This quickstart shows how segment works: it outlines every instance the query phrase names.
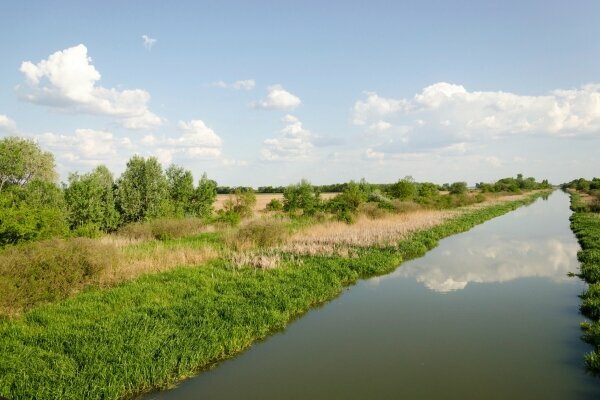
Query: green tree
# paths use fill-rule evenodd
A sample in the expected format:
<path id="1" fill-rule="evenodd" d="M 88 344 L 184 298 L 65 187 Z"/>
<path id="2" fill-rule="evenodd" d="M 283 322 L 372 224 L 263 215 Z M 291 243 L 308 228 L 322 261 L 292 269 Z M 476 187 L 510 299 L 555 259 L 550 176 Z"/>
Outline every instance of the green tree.
<path id="1" fill-rule="evenodd" d="M 34 179 L 24 186 L 13 185 L 0 193 L 0 246 L 8 244 L 16 244 L 20 242 L 46 239 L 65 235 L 68 231 L 66 212 L 63 194 L 59 187 L 52 183 Z"/>
<path id="2" fill-rule="evenodd" d="M 415 198 L 417 194 L 417 188 L 412 177 L 408 176 L 393 184 L 389 190 L 391 196 L 398 199 L 403 200 L 411 200 Z"/>
<path id="3" fill-rule="evenodd" d="M 126 169 L 121 176 L 117 184 L 117 204 L 124 222 L 134 222 L 159 217 L 168 214 L 168 196 L 169 196 L 167 179 L 163 173 L 161 165 L 155 157 L 151 157 L 146 160 L 143 157 L 135 155 L 127 162 Z"/>
<path id="4" fill-rule="evenodd" d="M 194 197 L 195 192 L 192 172 L 183 168 L 172 164 L 165 172 L 167 181 L 169 195 L 174 215 L 181 217 L 189 214 L 193 197 Z"/>
<path id="5" fill-rule="evenodd" d="M 64 192 L 68 211 L 68 218 L 71 229 L 77 229 L 86 226 L 90 226 L 106 232 L 111 231 L 117 228 L 119 220 L 119 216 L 116 210 L 113 189 L 114 184 L 113 177 L 111 173 L 106 166 L 102 165 L 90 173 L 82 175 L 76 173 L 69 175 L 69 183 Z"/>
<path id="6" fill-rule="evenodd" d="M 455 182 L 451 184 L 449 190 L 451 195 L 452 194 L 458 195 L 461 194 L 465 194 L 467 191 L 467 183 L 465 182 Z"/>
<path id="7" fill-rule="evenodd" d="M 194 192 L 188 211 L 192 215 L 202 218 L 209 217 L 212 213 L 213 209 L 213 205 L 217 195 L 217 182 L 208 178 L 205 172 L 199 181 L 198 185 Z"/>
<path id="8" fill-rule="evenodd" d="M 55 182 L 57 175 L 54 166 L 54 158 L 51 153 L 42 151 L 38 144 L 30 139 L 15 137 L 7 137 L 0 139 L 0 192 L 11 184 L 23 186 L 35 179 L 44 182 Z"/>
<path id="9" fill-rule="evenodd" d="M 303 215 L 311 215 L 316 212 L 320 204 L 320 198 L 319 193 L 308 180 L 302 179 L 300 183 L 288 186 L 283 193 L 284 199 L 284 210 L 293 213 L 298 210 L 302 210 Z"/>

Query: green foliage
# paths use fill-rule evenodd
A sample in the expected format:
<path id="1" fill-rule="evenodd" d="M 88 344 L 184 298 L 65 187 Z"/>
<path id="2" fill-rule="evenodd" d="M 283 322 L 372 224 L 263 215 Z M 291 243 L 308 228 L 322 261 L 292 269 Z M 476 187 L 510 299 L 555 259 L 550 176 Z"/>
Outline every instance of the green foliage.
<path id="1" fill-rule="evenodd" d="M 457 195 L 459 195 L 466 194 L 468 190 L 467 187 L 467 183 L 465 182 L 455 182 L 450 185 L 449 190 L 450 194 Z"/>
<path id="2" fill-rule="evenodd" d="M 151 157 L 146 160 L 142 157 L 135 155 L 127 163 L 126 169 L 121 176 L 117 183 L 117 202 L 123 221 L 127 223 L 141 221 L 168 215 L 169 205 L 168 201 L 169 197 L 167 180 L 162 171 L 162 167 L 156 158 Z"/>
<path id="3" fill-rule="evenodd" d="M 217 195 L 217 185 L 216 181 L 208 179 L 208 178 L 205 172 L 199 181 L 197 188 L 195 190 L 191 200 L 188 211 L 190 214 L 200 218 L 207 218 L 212 214 L 213 208 L 213 204 Z"/>
<path id="4" fill-rule="evenodd" d="M 68 231 L 68 226 L 66 216 L 66 208 L 62 191 L 56 185 L 52 183 L 37 180 L 33 180 L 24 186 L 12 186 L 0 193 L 0 246 L 28 241 L 48 239 L 54 237 L 60 237 L 66 235 Z"/>
<path id="5" fill-rule="evenodd" d="M 267 203 L 266 208 L 267 211 L 278 211 L 283 210 L 283 204 L 279 199 L 273 198 Z"/>
<path id="6" fill-rule="evenodd" d="M 57 176 L 54 166 L 54 158 L 51 153 L 42 151 L 38 144 L 32 140 L 18 137 L 5 137 L 0 140 L 0 193 L 9 185 L 14 185 L 23 186 L 33 180 L 37 180 L 45 182 L 54 182 Z"/>
<path id="7" fill-rule="evenodd" d="M 394 198 L 401 200 L 412 200 L 416 197 L 417 193 L 417 187 L 412 177 L 408 176 L 393 184 L 389 189 L 389 194 Z"/>
<path id="8" fill-rule="evenodd" d="M 332 213 L 336 215 L 338 219 L 348 223 L 352 223 L 359 206 L 367 200 L 371 192 L 370 188 L 366 182 L 362 182 L 358 184 L 351 180 L 347 185 L 343 193 L 337 195 L 331 199 L 325 204 L 325 208 Z"/>
<path id="9" fill-rule="evenodd" d="M 600 374 L 600 212 L 590 210 L 589 206 L 583 203 L 580 195 L 576 193 L 571 193 L 571 208 L 574 212 L 571 217 L 571 228 L 576 236 L 582 249 L 578 254 L 578 258 L 581 263 L 579 276 L 590 285 L 581 297 L 582 301 L 580 311 L 593 322 L 581 326 L 584 330 L 583 340 L 593 345 L 593 351 L 585 356 L 586 365 L 593 374 Z M 581 185 L 578 179 L 571 184 L 577 187 L 589 187 L 590 185 Z"/>
<path id="10" fill-rule="evenodd" d="M 178 217 L 182 217 L 190 214 L 190 206 L 192 203 L 192 199 L 194 196 L 194 185 L 192 172 L 176 165 L 172 164 L 165 171 L 169 196 L 173 215 Z"/>
<path id="11" fill-rule="evenodd" d="M 284 210 L 291 213 L 295 213 L 299 210 L 302 210 L 303 215 L 312 215 L 320 208 L 320 194 L 311 183 L 303 178 L 300 183 L 288 186 L 283 193 L 284 199 Z"/>
<path id="12" fill-rule="evenodd" d="M 166 240 L 188 236 L 196 234 L 202 231 L 205 225 L 201 219 L 192 217 L 186 218 L 160 218 L 149 221 L 133 223 L 122 226 L 117 233 L 120 236 L 136 240 Z"/>
<path id="13" fill-rule="evenodd" d="M 68 211 L 68 218 L 71 229 L 78 230 L 86 225 L 89 231 L 90 226 L 95 226 L 99 230 L 106 232 L 112 231 L 117 228 L 119 221 L 119 215 L 116 209 L 113 189 L 114 183 L 112 174 L 105 166 L 101 165 L 96 168 L 93 172 L 83 175 L 73 174 L 69 175 L 69 183 L 64 192 L 66 202 Z"/>
<path id="14" fill-rule="evenodd" d="M 0 252 L 0 286 L 3 290 L 0 299 L 0 311 L 11 312 L 29 309 L 37 305 L 62 299 L 80 290 L 91 282 L 101 272 L 116 265 L 118 258 L 115 246 L 103 244 L 95 240 L 79 238 L 68 240 L 54 239 L 8 248 Z"/>

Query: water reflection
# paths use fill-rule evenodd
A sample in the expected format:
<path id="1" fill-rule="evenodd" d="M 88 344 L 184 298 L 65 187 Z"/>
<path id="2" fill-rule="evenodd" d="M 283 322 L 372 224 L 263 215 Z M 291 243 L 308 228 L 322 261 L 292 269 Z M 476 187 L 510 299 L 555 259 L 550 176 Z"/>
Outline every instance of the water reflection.
<path id="1" fill-rule="evenodd" d="M 427 261 L 416 260 L 398 269 L 394 275 L 401 277 L 412 277 L 423 284 L 428 288 L 437 292 L 445 292 L 464 289 L 470 282 L 485 283 L 499 283 L 527 277 L 543 277 L 558 281 L 567 280 L 567 273 L 577 269 L 576 255 L 579 246 L 571 241 L 566 243 L 555 239 L 533 240 L 518 240 L 495 237 L 490 238 L 490 243 L 481 244 L 481 237 L 467 237 L 459 245 L 447 246 L 429 254 Z"/>

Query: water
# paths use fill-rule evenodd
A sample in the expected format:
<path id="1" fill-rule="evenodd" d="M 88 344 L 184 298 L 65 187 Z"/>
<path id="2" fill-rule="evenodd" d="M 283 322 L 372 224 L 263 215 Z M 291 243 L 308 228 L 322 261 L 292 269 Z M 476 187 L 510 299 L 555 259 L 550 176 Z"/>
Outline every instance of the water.
<path id="1" fill-rule="evenodd" d="M 169 391 L 149 395 L 147 399 L 377 399 L 600 399 L 600 381 L 585 374 L 582 357 L 590 348 L 580 340 L 578 305 L 583 283 L 576 278 L 568 278 L 567 273 L 578 269 L 576 258 L 578 246 L 569 228 L 568 196 L 557 191 L 550 197 L 481 225 L 466 233 L 445 239 L 424 257 L 406 263 L 389 275 L 363 281 L 345 290 L 340 297 L 294 322 L 284 331 L 256 344 L 235 359 L 226 361 Z"/>

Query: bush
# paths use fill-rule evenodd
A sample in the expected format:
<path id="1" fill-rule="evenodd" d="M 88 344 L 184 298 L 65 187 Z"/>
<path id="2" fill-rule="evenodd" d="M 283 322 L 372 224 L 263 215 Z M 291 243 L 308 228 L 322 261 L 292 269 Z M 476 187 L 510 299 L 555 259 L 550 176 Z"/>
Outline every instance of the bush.
<path id="1" fill-rule="evenodd" d="M 382 218 L 389 213 L 385 208 L 380 207 L 379 203 L 367 202 L 369 203 L 364 203 L 359 206 L 358 212 L 372 219 L 377 219 Z"/>
<path id="2" fill-rule="evenodd" d="M 421 208 L 419 205 L 411 201 L 403 201 L 395 199 L 391 202 L 393 212 L 398 213 L 403 213 L 415 211 Z"/>
<path id="3" fill-rule="evenodd" d="M 201 232 L 204 227 L 203 221 L 198 218 L 191 218 L 177 219 L 164 218 L 146 222 L 132 223 L 119 228 L 118 235 L 131 239 L 140 240 L 165 240 L 193 235 Z"/>
<path id="4" fill-rule="evenodd" d="M 0 252 L 0 285 L 3 290 L 0 300 L 0 311 L 5 314 L 11 314 L 26 310 L 40 304 L 63 299 L 92 283 L 102 271 L 116 267 L 118 260 L 117 250 L 114 246 L 101 243 L 95 240 L 83 238 L 76 238 L 68 240 L 55 239 L 18 246 L 10 247 Z"/>
<path id="5" fill-rule="evenodd" d="M 267 204 L 265 209 L 268 211 L 279 211 L 283 209 L 283 204 L 279 199 L 273 198 Z"/>
<path id="6" fill-rule="evenodd" d="M 253 213 L 253 208 L 256 203 L 256 196 L 252 190 L 244 190 L 236 189 L 233 195 L 230 195 L 228 199 L 224 202 L 223 209 L 224 213 L 233 213 L 237 214 L 241 218 L 250 217 Z"/>
<path id="7" fill-rule="evenodd" d="M 265 218 L 252 221 L 240 227 L 237 231 L 230 234 L 225 238 L 228 245 L 237 250 L 244 249 L 250 247 L 255 247 L 264 248 L 282 244 L 289 235 L 289 231 L 287 228 L 287 221 L 281 219 Z"/>

